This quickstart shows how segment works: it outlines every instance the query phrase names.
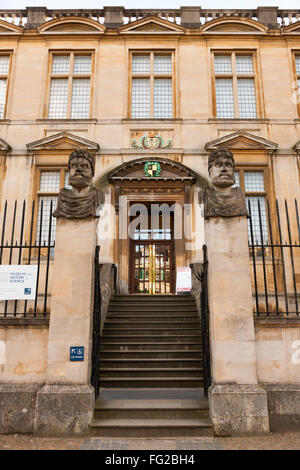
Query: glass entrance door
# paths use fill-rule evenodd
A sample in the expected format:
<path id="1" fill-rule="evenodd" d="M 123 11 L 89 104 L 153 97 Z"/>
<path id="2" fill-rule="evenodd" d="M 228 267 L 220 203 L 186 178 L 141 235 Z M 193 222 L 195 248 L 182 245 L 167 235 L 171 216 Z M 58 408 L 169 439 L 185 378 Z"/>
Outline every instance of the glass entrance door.
<path id="1" fill-rule="evenodd" d="M 174 293 L 174 280 L 175 258 L 173 232 L 173 214 L 166 210 L 166 213 L 160 214 L 156 221 L 156 224 L 151 223 L 151 211 L 156 210 L 152 203 L 148 208 L 148 218 L 146 213 L 148 220 L 147 228 L 144 226 L 137 226 L 134 231 L 131 241 L 130 272 L 130 292 L 144 294 L 170 294 Z"/>
<path id="2" fill-rule="evenodd" d="M 173 293 L 173 242 L 158 242 L 150 241 L 144 242 L 138 241 L 133 243 L 132 251 L 133 259 L 133 269 L 132 290 L 131 288 L 132 293 L 157 294 L 169 294 Z"/>

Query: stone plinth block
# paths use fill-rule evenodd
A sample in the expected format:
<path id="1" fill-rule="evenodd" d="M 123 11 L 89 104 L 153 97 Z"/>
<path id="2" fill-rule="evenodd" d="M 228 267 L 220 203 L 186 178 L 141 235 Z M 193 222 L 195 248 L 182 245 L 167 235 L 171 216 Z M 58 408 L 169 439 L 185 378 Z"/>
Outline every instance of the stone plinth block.
<path id="1" fill-rule="evenodd" d="M 89 424 L 92 418 L 95 400 L 93 387 L 88 385 L 46 385 L 38 392 L 37 397 L 36 411 L 34 423 L 34 434 L 41 436 L 63 436 L 86 435 L 89 430 Z"/>
<path id="2" fill-rule="evenodd" d="M 245 435 L 250 434 L 259 434 L 269 432 L 269 425 L 267 395 L 265 390 L 256 384 L 239 385 L 237 384 L 225 384 L 219 385 L 215 384 L 210 387 L 209 391 L 210 413 L 215 435 L 220 436 Z"/>
<path id="3" fill-rule="evenodd" d="M 277 432 L 300 431 L 300 383 L 293 383 L 287 384 L 279 383 L 277 384 L 262 384 L 267 393 L 268 399 L 270 430 L 273 432 Z"/>
<path id="4" fill-rule="evenodd" d="M 41 384 L 0 384 L 0 434 L 10 434 L 12 433 L 25 434 L 33 432 L 33 427 L 37 393 L 43 385 Z"/>

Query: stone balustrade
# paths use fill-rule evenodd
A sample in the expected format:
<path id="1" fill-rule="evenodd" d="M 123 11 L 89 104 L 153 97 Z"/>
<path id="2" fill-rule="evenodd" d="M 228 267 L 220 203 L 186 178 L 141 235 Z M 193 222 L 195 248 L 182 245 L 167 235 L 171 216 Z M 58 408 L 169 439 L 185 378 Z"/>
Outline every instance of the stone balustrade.
<path id="1" fill-rule="evenodd" d="M 0 10 L 0 19 L 19 26 L 28 27 L 34 27 L 46 21 L 57 18 L 63 18 L 73 16 L 91 18 L 98 22 L 103 24 L 116 26 L 131 23 L 139 19 L 151 16 L 156 16 L 174 23 L 196 28 L 214 19 L 225 17 L 230 17 L 245 18 L 259 21 L 266 24 L 270 27 L 276 28 L 288 25 L 300 21 L 300 10 L 284 9 L 279 9 L 276 7 L 259 7 L 256 9 L 203 9 L 200 7 L 182 7 L 179 9 L 126 9 L 123 7 L 112 7 L 114 6 L 101 9 L 48 9 L 45 7 L 28 7 L 25 9 L 10 9 Z"/>

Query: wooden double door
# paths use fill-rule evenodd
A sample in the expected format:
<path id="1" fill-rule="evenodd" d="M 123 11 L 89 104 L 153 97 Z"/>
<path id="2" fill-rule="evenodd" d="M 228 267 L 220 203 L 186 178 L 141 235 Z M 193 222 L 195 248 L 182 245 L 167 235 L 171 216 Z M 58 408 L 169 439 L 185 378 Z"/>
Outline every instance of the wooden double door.
<path id="1" fill-rule="evenodd" d="M 137 228 L 131 241 L 129 274 L 130 272 L 130 293 L 137 294 L 173 294 L 175 291 L 175 245 L 173 236 L 174 218 L 172 213 L 169 220 L 168 229 L 163 224 L 162 215 L 160 216 L 158 225 L 155 230 L 149 225 L 149 230 Z M 150 225 L 150 206 L 149 208 L 149 223 Z"/>
<path id="2" fill-rule="evenodd" d="M 174 293 L 174 276 L 175 268 L 174 241 L 162 241 L 152 240 L 140 241 L 132 241 L 131 252 L 130 270 L 131 274 L 131 293 L 156 294 L 170 294 Z"/>

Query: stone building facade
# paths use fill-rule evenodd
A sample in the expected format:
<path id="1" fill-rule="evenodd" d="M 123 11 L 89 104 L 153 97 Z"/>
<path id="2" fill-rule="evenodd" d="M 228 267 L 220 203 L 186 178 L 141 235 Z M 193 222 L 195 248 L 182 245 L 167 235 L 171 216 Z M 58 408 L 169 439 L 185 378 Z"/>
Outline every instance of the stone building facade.
<path id="1" fill-rule="evenodd" d="M 282 240 L 287 240 L 284 271 L 277 286 L 284 282 L 292 314 L 286 315 L 283 293 L 273 315 L 254 315 L 255 349 L 255 372 L 258 382 L 267 390 L 270 422 L 273 427 L 293 428 L 300 425 L 299 395 L 300 391 L 300 322 L 298 312 L 300 271 L 298 206 L 294 203 L 299 197 L 300 113 L 300 11 L 280 10 L 276 7 L 259 7 L 254 10 L 205 10 L 198 7 L 183 7 L 177 10 L 127 10 L 122 7 L 106 7 L 100 10 L 50 10 L 45 7 L 30 7 L 25 10 L 0 10 L 0 206 L 2 218 L 7 206 L 6 229 L 9 233 L 14 222 L 13 207 L 15 200 L 29 208 L 34 200 L 32 235 L 37 239 L 41 225 L 41 202 L 44 208 L 42 241 L 48 241 L 50 200 L 54 210 L 60 189 L 68 186 L 68 157 L 74 149 L 89 151 L 95 158 L 94 184 L 104 195 L 105 203 L 100 206 L 97 239 L 100 250 L 99 263 L 117 265 L 117 292 L 125 294 L 176 294 L 176 268 L 202 262 L 202 248 L 217 231 L 206 230 L 199 204 L 199 192 L 209 184 L 208 155 L 219 147 L 229 149 L 234 155 L 236 186 L 242 188 L 251 211 L 253 243 L 257 245 L 256 282 L 263 290 L 267 279 L 270 309 L 275 305 L 271 250 L 265 265 L 258 254 L 262 243 L 273 244 L 270 223 L 278 235 L 278 213 L 283 221 L 280 227 Z M 19 427 L 2 414 L 0 432 L 32 432 L 36 393 L 46 381 L 49 319 L 12 318 L 2 309 L 0 313 L 0 389 L 5 410 L 12 396 L 16 401 L 15 409 L 27 409 L 22 418 L 18 417 Z M 148 227 L 135 231 L 131 241 L 126 230 L 141 202 L 147 209 L 152 203 L 179 207 L 181 221 L 177 237 L 174 219 L 169 228 L 157 227 L 163 241 L 154 255 L 148 244 L 143 244 Z M 172 260 L 172 266 L 164 264 L 165 276 L 146 278 L 140 260 Z M 223 323 L 222 347 L 230 343 L 232 322 Z M 216 366 L 222 379 L 219 383 L 229 383 L 225 363 Z M 247 265 L 251 269 L 254 305 L 255 282 L 253 260 L 250 249 Z M 49 263 L 49 294 L 51 299 L 53 256 L 51 252 Z M 24 237 L 30 237 L 30 218 L 24 224 Z M 133 209 L 124 222 L 122 204 Z M 56 219 L 52 218 L 51 241 L 55 239 Z M 21 400 L 19 391 L 26 385 L 28 390 Z M 289 208 L 289 226 L 286 222 L 286 207 Z M 232 344 L 232 361 L 237 353 Z M 2 259 L 2 264 L 13 264 L 7 260 Z M 273 248 L 279 253 L 279 243 Z"/>

